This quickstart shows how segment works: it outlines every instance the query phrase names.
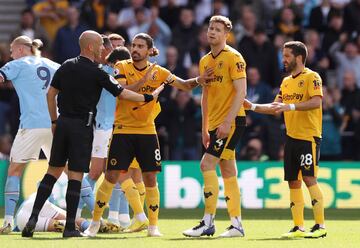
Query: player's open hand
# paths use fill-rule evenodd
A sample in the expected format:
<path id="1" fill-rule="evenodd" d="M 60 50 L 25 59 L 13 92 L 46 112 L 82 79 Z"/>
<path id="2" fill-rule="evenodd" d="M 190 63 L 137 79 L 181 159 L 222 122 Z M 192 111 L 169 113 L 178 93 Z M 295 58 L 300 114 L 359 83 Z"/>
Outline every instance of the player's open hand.
<path id="1" fill-rule="evenodd" d="M 250 100 L 244 99 L 243 105 L 245 109 L 246 110 L 250 110 L 252 105 L 253 104 L 249 101 Z"/>
<path id="2" fill-rule="evenodd" d="M 152 66 L 150 66 L 145 74 L 139 81 L 140 82 L 143 84 L 149 80 L 150 80 L 150 79 L 153 75 L 153 70 L 154 68 L 157 64 L 157 62 L 155 62 L 150 65 Z"/>
<path id="3" fill-rule="evenodd" d="M 153 95 L 154 99 L 158 97 L 158 96 L 164 88 L 164 84 L 161 84 L 157 89 L 152 92 L 152 97 Z"/>
<path id="4" fill-rule="evenodd" d="M 217 129 L 216 133 L 216 137 L 219 139 L 223 139 L 227 137 L 228 137 L 228 136 L 230 132 L 231 127 L 231 123 L 226 121 L 224 121 Z"/>
<path id="5" fill-rule="evenodd" d="M 289 104 L 286 104 L 278 102 L 274 102 L 272 103 L 271 103 L 270 107 L 274 112 L 275 114 L 279 114 L 285 111 L 289 111 L 290 109 L 290 108 Z"/>
<path id="6" fill-rule="evenodd" d="M 197 78 L 197 82 L 202 86 L 207 86 L 209 85 L 209 81 L 211 81 L 214 77 L 214 68 L 206 68 L 203 74 L 201 75 Z"/>

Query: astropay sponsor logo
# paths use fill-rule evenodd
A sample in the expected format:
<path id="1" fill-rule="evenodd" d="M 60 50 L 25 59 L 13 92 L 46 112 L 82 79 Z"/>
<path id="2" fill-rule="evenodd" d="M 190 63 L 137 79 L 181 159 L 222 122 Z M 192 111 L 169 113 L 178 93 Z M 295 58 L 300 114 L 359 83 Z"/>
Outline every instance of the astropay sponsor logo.
<path id="1" fill-rule="evenodd" d="M 204 201 L 203 196 L 203 186 L 197 178 L 193 177 L 182 177 L 182 167 L 179 165 L 167 165 L 164 170 L 164 208 L 196 208 Z M 264 182 L 262 178 L 258 177 L 257 168 L 256 167 L 241 171 L 238 181 L 241 190 L 242 206 L 246 208 L 263 208 L 263 199 L 258 197 L 258 190 L 263 188 Z M 226 208 L 226 202 L 224 194 L 224 184 L 222 178 L 219 176 L 219 185 L 220 189 L 219 193 L 219 197 L 217 205 L 218 208 Z"/>

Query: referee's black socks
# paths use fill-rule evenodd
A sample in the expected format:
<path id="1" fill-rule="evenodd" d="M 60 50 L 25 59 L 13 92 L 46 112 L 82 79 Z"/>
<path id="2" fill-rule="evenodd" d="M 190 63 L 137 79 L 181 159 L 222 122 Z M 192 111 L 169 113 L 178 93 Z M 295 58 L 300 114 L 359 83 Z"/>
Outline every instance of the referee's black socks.
<path id="1" fill-rule="evenodd" d="M 45 174 L 45 175 L 39 185 L 33 208 L 31 215 L 29 219 L 34 220 L 35 220 L 36 223 L 38 219 L 38 216 L 43 206 L 50 195 L 52 191 L 53 187 L 57 180 L 58 179 L 49 174 Z"/>
<path id="2" fill-rule="evenodd" d="M 67 212 L 66 217 L 66 222 L 65 229 L 70 231 L 75 230 L 75 221 L 77 209 L 80 197 L 81 183 L 81 181 L 71 179 L 71 180 L 68 181 L 68 186 L 66 196 L 66 208 Z"/>

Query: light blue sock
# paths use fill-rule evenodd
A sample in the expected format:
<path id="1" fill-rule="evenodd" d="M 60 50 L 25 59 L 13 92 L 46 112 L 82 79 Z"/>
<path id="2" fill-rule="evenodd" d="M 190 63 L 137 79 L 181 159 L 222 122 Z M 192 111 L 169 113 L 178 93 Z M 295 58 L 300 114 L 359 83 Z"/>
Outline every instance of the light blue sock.
<path id="1" fill-rule="evenodd" d="M 19 199 L 20 191 L 19 193 L 20 185 L 20 177 L 16 176 L 8 176 L 6 181 L 5 190 L 5 216 L 12 217 L 14 216 L 16 206 Z"/>
<path id="2" fill-rule="evenodd" d="M 109 214 L 108 219 L 109 219 L 114 222 L 115 220 L 117 223 L 118 217 L 118 211 L 120 203 L 120 198 L 121 188 L 119 183 L 116 183 L 114 188 L 113 189 L 111 197 L 109 203 Z"/>
<path id="3" fill-rule="evenodd" d="M 89 176 L 89 175 L 88 173 L 86 177 L 85 177 L 88 182 L 90 185 L 93 191 L 94 191 L 95 185 L 96 184 L 96 180 L 91 179 Z"/>
<path id="4" fill-rule="evenodd" d="M 85 231 L 90 225 L 90 222 L 88 220 L 84 220 L 81 224 L 81 231 Z"/>
<path id="5" fill-rule="evenodd" d="M 121 190 L 120 197 L 120 201 L 119 208 L 118 210 L 119 214 L 129 214 L 129 204 L 125 196 L 125 193 Z"/>
<path id="6" fill-rule="evenodd" d="M 83 178 L 81 186 L 80 198 L 84 204 L 85 203 L 90 212 L 93 212 L 94 208 L 94 204 L 95 200 L 93 191 L 91 187 L 91 186 L 86 178 Z M 80 206 L 81 201 L 79 201 L 79 205 L 78 208 L 79 210 Z"/>

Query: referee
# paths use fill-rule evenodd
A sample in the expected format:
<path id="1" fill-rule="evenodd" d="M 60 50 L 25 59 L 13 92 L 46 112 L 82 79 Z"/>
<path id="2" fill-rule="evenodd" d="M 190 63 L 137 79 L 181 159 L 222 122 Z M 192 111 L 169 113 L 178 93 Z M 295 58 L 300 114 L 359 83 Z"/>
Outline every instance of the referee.
<path id="1" fill-rule="evenodd" d="M 139 94 L 121 87 L 117 81 L 100 69 L 94 61 L 99 61 L 104 48 L 102 36 L 94 31 L 84 31 L 79 38 L 79 43 L 81 51 L 80 56 L 67 60 L 56 72 L 53 79 L 47 96 L 48 104 L 54 135 L 48 170 L 41 182 L 38 189 L 37 194 L 30 218 L 22 232 L 22 237 L 32 237 L 41 209 L 51 193 L 54 185 L 64 169 L 66 162 L 68 165 L 68 186 L 66 196 L 67 215 L 65 229 L 63 233 L 63 237 L 80 237 L 84 235 L 75 229 L 75 219 L 79 198 L 83 173 L 89 172 L 89 166 L 91 155 L 93 136 L 93 121 L 96 114 L 96 106 L 99 100 L 103 87 L 116 97 L 137 102 L 149 102 L 160 93 L 163 87 L 160 87 L 151 94 Z M 58 105 L 59 116 L 57 119 L 56 96 Z"/>

